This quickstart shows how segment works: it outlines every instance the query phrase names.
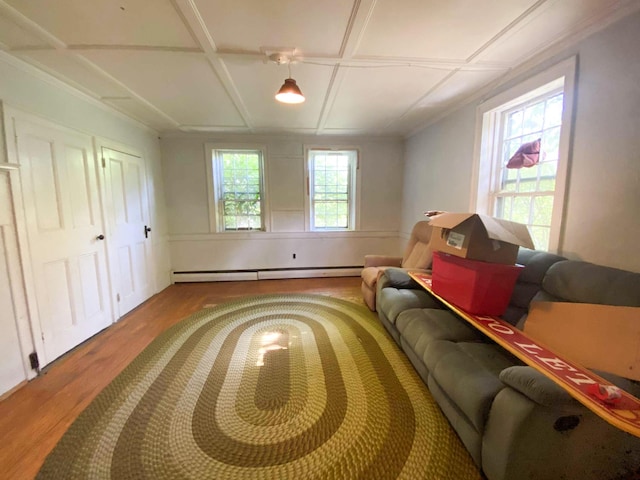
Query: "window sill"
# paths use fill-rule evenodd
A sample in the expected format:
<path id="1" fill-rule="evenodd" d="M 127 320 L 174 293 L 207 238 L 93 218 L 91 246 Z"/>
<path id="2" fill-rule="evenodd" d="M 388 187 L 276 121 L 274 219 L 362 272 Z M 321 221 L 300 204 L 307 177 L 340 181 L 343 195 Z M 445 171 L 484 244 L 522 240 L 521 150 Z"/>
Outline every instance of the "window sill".
<path id="1" fill-rule="evenodd" d="M 356 230 L 342 231 L 319 231 L 297 232 L 267 232 L 263 231 L 239 232 L 229 232 L 169 235 L 168 242 L 191 241 L 218 241 L 241 240 L 263 240 L 286 239 L 303 239 L 326 238 L 369 238 L 373 237 L 378 238 L 396 237 L 401 234 L 397 231 L 354 231 Z"/>

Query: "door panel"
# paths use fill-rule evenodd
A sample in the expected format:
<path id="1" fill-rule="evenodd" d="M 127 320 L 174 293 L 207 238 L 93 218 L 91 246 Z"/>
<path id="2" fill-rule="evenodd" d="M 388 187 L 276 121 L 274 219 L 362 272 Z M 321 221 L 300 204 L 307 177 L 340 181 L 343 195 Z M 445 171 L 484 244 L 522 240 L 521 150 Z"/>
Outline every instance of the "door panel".
<path id="1" fill-rule="evenodd" d="M 102 152 L 105 163 L 106 189 L 109 195 L 107 207 L 110 231 L 110 243 L 115 253 L 113 265 L 116 272 L 116 291 L 119 295 L 118 314 L 122 316 L 153 295 L 154 289 L 151 281 L 150 246 L 151 239 L 145 236 L 145 227 L 149 225 L 148 214 L 148 204 L 145 179 L 144 162 L 140 157 L 111 149 L 103 148 Z"/>
<path id="2" fill-rule="evenodd" d="M 66 156 L 69 168 L 67 169 L 70 187 L 71 213 L 74 227 L 85 227 L 94 225 L 95 223 L 93 216 L 96 209 L 92 204 L 92 198 L 91 193 L 88 189 L 91 183 L 88 179 L 92 170 L 88 164 L 89 160 L 86 155 L 87 152 L 76 148 L 66 148 Z"/>
<path id="3" fill-rule="evenodd" d="M 46 287 L 46 305 L 42 305 L 41 314 L 44 313 L 47 319 L 46 325 L 45 336 L 57 339 L 74 335 L 71 331 L 76 323 L 74 310 L 71 302 L 73 288 L 67 261 L 58 261 L 44 264 L 42 270 Z"/>
<path id="4" fill-rule="evenodd" d="M 103 300 L 100 293 L 103 289 L 102 284 L 102 280 L 100 276 L 100 265 L 98 256 L 94 253 L 80 256 L 78 260 L 79 274 L 79 279 L 83 294 L 82 297 L 85 317 L 90 319 L 100 315 L 104 309 Z"/>
<path id="5" fill-rule="evenodd" d="M 134 292 L 133 275 L 132 277 L 133 271 L 132 262 L 130 252 L 130 247 L 126 245 L 120 247 L 118 250 L 119 270 L 120 274 L 119 289 L 120 296 L 123 298 L 129 298 Z"/>
<path id="6" fill-rule="evenodd" d="M 105 232 L 99 206 L 96 164 L 91 138 L 85 135 L 70 133 L 56 128 L 20 120 L 15 123 L 25 202 L 25 209 L 39 321 L 44 344 L 45 359 L 40 363 L 48 363 L 109 325 L 112 320 L 108 292 L 105 243 L 96 238 Z"/>
<path id="7" fill-rule="evenodd" d="M 132 261 L 134 280 L 134 284 L 148 290 L 150 287 L 148 272 L 149 272 L 149 267 L 148 262 L 149 254 L 147 250 L 146 240 L 137 243 L 132 246 Z"/>
<path id="8" fill-rule="evenodd" d="M 143 202 L 141 196 L 142 188 L 141 181 L 140 166 L 130 162 L 126 166 L 124 175 L 126 187 L 125 195 L 126 203 L 126 215 L 128 223 L 144 223 L 145 216 L 142 207 Z"/>
<path id="9" fill-rule="evenodd" d="M 40 231 L 57 230 L 62 228 L 60 194 L 59 181 L 54 162 L 53 142 L 46 138 L 39 138 L 34 136 L 30 138 L 26 146 L 27 150 L 27 155 L 31 162 L 29 174 L 31 179 L 34 191 L 38 193 L 34 198 L 37 218 L 37 226 Z"/>

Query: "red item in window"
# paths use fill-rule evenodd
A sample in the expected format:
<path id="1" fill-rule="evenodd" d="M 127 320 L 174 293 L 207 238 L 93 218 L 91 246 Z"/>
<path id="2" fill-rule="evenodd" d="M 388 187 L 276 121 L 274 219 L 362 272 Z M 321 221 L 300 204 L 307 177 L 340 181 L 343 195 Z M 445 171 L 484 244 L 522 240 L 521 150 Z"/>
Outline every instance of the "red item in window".
<path id="1" fill-rule="evenodd" d="M 507 164 L 507 168 L 513 168 L 518 169 L 524 167 L 529 168 L 539 163 L 541 152 L 541 138 L 534 141 L 522 144 L 515 153 L 509 160 Z"/>

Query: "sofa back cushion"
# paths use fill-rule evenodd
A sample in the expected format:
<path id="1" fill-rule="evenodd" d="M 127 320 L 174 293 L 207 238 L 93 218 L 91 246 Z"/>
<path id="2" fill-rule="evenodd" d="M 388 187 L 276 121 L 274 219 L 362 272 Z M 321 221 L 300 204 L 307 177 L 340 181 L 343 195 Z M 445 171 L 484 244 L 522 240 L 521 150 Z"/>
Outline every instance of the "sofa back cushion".
<path id="1" fill-rule="evenodd" d="M 542 282 L 545 275 L 550 266 L 565 259 L 566 258 L 557 255 L 541 251 L 532 250 L 524 248 L 520 248 L 518 253 L 517 262 L 525 267 L 521 272 L 516 283 L 506 311 L 502 316 L 503 319 L 514 325 L 527 313 L 530 302 L 538 293 L 542 287 Z"/>
<path id="2" fill-rule="evenodd" d="M 430 244 L 432 228 L 427 221 L 419 221 L 414 226 L 408 243 L 403 256 L 402 267 L 412 269 L 426 269 L 431 267 L 433 252 Z"/>
<path id="3" fill-rule="evenodd" d="M 631 272 L 581 261 L 563 261 L 554 264 L 548 270 L 542 284 L 544 294 L 535 298 L 538 300 L 557 301 L 640 307 L 640 273 Z"/>

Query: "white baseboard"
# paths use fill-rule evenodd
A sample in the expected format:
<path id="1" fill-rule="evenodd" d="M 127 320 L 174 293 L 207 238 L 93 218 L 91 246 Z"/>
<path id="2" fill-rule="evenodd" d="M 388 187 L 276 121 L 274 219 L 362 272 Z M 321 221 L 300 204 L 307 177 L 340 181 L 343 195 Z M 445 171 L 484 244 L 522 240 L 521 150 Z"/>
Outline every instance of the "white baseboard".
<path id="1" fill-rule="evenodd" d="M 258 271 L 258 280 L 271 279 L 304 278 L 333 277 L 337 277 L 360 276 L 362 268 L 344 268 L 334 269 L 312 269 L 290 270 L 280 270 Z"/>
<path id="2" fill-rule="evenodd" d="M 191 282 L 205 282 L 228 281 L 245 281 L 258 280 L 258 273 L 254 271 L 252 272 L 195 272 L 197 273 L 184 272 L 172 273 L 171 279 L 172 283 Z"/>
<path id="3" fill-rule="evenodd" d="M 344 268 L 316 268 L 288 270 L 290 269 L 240 272 L 176 272 L 172 273 L 171 278 L 172 283 L 193 282 L 239 281 L 248 281 L 272 279 L 307 278 L 338 277 L 355 277 L 360 276 L 362 267 L 346 267 Z"/>

